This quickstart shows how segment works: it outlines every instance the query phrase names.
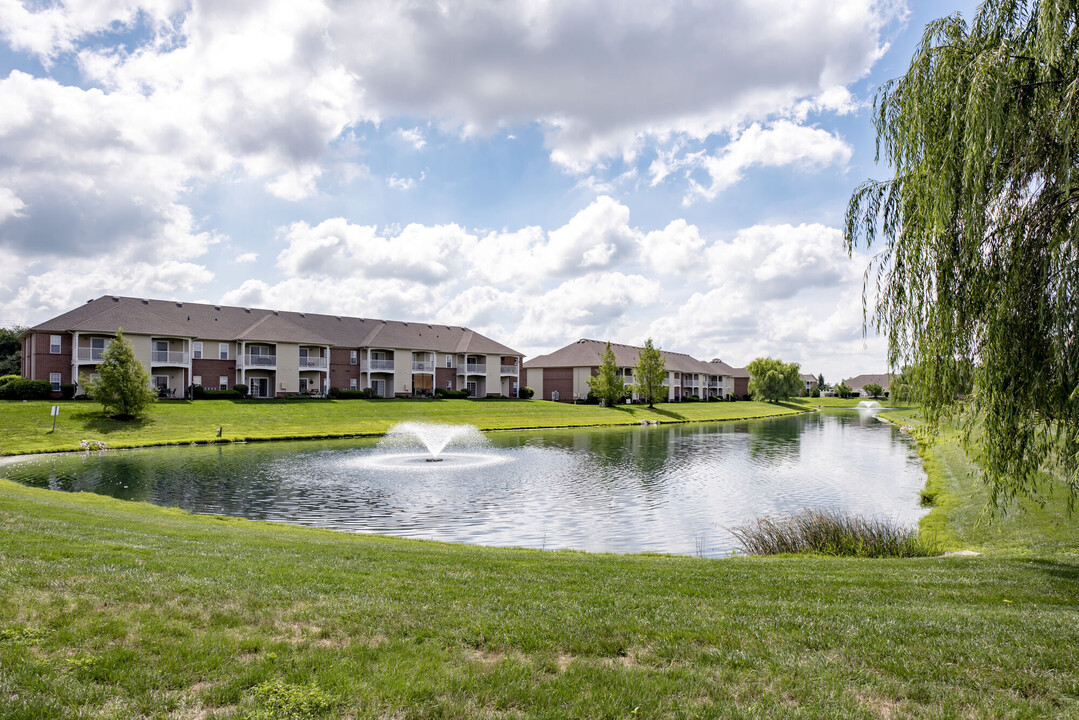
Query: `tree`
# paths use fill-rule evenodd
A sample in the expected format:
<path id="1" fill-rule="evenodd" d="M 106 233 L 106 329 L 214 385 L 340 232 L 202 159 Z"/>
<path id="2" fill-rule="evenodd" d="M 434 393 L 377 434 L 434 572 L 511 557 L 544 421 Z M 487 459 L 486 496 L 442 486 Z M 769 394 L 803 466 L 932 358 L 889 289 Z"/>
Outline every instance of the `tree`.
<path id="1" fill-rule="evenodd" d="M 616 406 L 625 396 L 626 392 L 624 380 L 619 370 L 614 353 L 608 341 L 596 376 L 588 378 L 587 382 L 593 394 L 608 406 Z"/>
<path id="2" fill-rule="evenodd" d="M 804 384 L 801 379 L 799 363 L 785 363 L 780 360 L 772 358 L 757 358 L 745 367 L 751 377 L 748 390 L 755 400 L 762 401 L 777 402 L 801 395 L 804 390 Z"/>
<path id="3" fill-rule="evenodd" d="M 649 408 L 653 408 L 655 403 L 661 399 L 666 398 L 667 390 L 663 383 L 667 376 L 665 361 L 660 350 L 654 347 L 652 339 L 648 338 L 643 348 L 639 350 L 637 363 L 634 368 L 634 375 L 635 383 L 632 387 L 648 404 Z"/>
<path id="4" fill-rule="evenodd" d="M 22 365 L 22 343 L 19 336 L 26 329 L 19 326 L 14 326 L 10 328 L 0 328 L 0 376 L 11 374 L 21 375 Z"/>
<path id="5" fill-rule="evenodd" d="M 877 398 L 884 394 L 883 388 L 881 385 L 874 383 L 870 383 L 863 386 L 864 392 L 873 398 Z"/>
<path id="6" fill-rule="evenodd" d="M 823 374 L 819 374 L 817 381 L 818 387 L 820 391 L 828 390 L 828 387 L 824 381 Z"/>
<path id="7" fill-rule="evenodd" d="M 847 398 L 851 397 L 852 393 L 852 389 L 846 383 L 841 381 L 839 385 L 835 386 L 834 389 L 835 395 L 841 398 Z"/>
<path id="8" fill-rule="evenodd" d="M 918 365 L 915 392 L 932 422 L 956 408 L 966 367 L 974 369 L 974 393 L 960 409 L 980 424 L 981 461 L 994 505 L 1005 506 L 1017 495 L 1041 497 L 1046 469 L 1063 479 L 1073 500 L 1079 488 L 1079 179 L 1079 20 L 1075 0 L 986 0 L 969 25 L 958 14 L 929 23 L 905 75 L 883 85 L 874 101 L 877 148 L 895 168 L 892 180 L 865 182 L 853 192 L 847 212 L 845 233 L 848 247 L 883 245 L 865 274 L 876 277 L 878 301 L 871 321 L 888 336 L 890 366 Z"/>
<path id="9" fill-rule="evenodd" d="M 156 395 L 150 386 L 150 375 L 136 357 L 131 344 L 123 337 L 122 330 L 118 329 L 115 338 L 107 345 L 97 366 L 96 378 L 83 383 L 92 398 L 101 403 L 105 412 L 118 419 L 133 419 L 144 413 L 155 400 Z"/>

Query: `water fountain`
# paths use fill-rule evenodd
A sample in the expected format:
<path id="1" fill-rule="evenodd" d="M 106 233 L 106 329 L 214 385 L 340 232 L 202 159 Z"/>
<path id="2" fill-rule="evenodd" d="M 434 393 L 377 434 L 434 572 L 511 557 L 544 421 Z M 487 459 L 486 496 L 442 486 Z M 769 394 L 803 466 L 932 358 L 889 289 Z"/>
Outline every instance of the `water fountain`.
<path id="1" fill-rule="evenodd" d="M 380 441 L 377 452 L 364 459 L 364 464 L 387 469 L 409 469 L 413 470 L 434 469 L 431 464 L 438 463 L 445 467 L 464 468 L 480 467 L 505 461 L 504 456 L 490 452 L 476 452 L 482 449 L 489 449 L 489 441 L 473 426 L 415 422 L 404 422 L 393 426 Z M 449 447 L 453 452 L 446 452 Z"/>
<path id="2" fill-rule="evenodd" d="M 860 401 L 857 406 L 858 409 L 863 410 L 877 410 L 882 409 L 881 403 L 874 401 Z"/>

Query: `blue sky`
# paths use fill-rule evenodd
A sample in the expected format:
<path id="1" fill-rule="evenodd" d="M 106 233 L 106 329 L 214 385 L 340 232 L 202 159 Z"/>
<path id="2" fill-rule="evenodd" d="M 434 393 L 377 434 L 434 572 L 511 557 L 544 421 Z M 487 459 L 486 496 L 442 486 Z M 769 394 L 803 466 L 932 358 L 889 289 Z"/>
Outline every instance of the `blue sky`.
<path id="1" fill-rule="evenodd" d="M 0 1 L 0 243 L 10 268 L 0 278 L 0 324 L 33 324 L 105 293 L 469 325 L 532 356 L 584 337 L 638 344 L 651 336 L 663 348 L 742 365 L 760 355 L 777 356 L 832 379 L 885 369 L 884 345 L 871 329 L 863 341 L 861 304 L 865 251 L 846 256 L 840 228 L 846 203 L 857 183 L 889 172 L 875 163 L 869 103 L 880 83 L 903 72 L 927 21 L 954 11 L 970 18 L 975 5 L 883 0 L 729 0 L 725 2 L 580 0 L 572 2 L 270 2 L 254 11 L 244 2 L 191 3 L 184 0 Z"/>

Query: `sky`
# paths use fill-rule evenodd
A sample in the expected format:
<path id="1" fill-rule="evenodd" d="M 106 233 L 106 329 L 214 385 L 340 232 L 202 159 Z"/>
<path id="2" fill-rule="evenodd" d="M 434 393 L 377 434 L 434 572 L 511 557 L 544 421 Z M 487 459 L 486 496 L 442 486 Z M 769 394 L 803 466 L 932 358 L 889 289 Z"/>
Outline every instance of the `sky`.
<path id="1" fill-rule="evenodd" d="M 844 0 L 523 0 L 200 2 L 181 0 L 0 1 L 0 326 L 32 325 L 106 294 L 466 325 L 532 357 L 584 337 L 638 345 L 650 337 L 660 348 L 741 366 L 760 356 L 779 357 L 829 381 L 887 369 L 885 341 L 863 321 L 863 294 L 872 308 L 875 286 L 863 284 L 874 248 L 846 251 L 842 229 L 845 206 L 859 182 L 892 174 L 876 157 L 871 102 L 882 83 L 905 72 L 927 22 L 955 11 L 970 19 L 975 3 Z"/>

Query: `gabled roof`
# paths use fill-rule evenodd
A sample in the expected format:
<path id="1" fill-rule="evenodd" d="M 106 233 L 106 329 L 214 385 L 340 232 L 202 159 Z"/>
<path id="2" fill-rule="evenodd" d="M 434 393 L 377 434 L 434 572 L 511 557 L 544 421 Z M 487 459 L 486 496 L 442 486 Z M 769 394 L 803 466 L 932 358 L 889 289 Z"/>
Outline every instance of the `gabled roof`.
<path id="1" fill-rule="evenodd" d="M 412 349 L 449 353 L 497 354 L 517 356 L 522 354 L 465 327 L 286 311 L 111 296 L 102 296 L 30 329 L 39 332 L 90 332 L 113 333 L 119 327 L 130 333 L 229 341 L 279 342 L 359 348 L 364 347 Z"/>
<path id="2" fill-rule="evenodd" d="M 863 374 L 841 381 L 852 389 L 860 389 L 869 384 L 878 384 L 886 391 L 889 387 L 893 375 L 885 373 L 886 374 Z"/>
<path id="3" fill-rule="evenodd" d="M 524 364 L 524 369 L 562 367 L 599 367 L 607 345 L 606 341 L 581 339 L 551 353 L 533 358 Z M 706 362 L 694 358 L 686 354 L 660 350 L 668 371 L 713 375 L 726 375 L 732 372 L 731 367 L 718 360 Z M 615 343 L 610 343 L 617 364 L 621 367 L 633 367 L 637 363 L 640 347 Z"/>

